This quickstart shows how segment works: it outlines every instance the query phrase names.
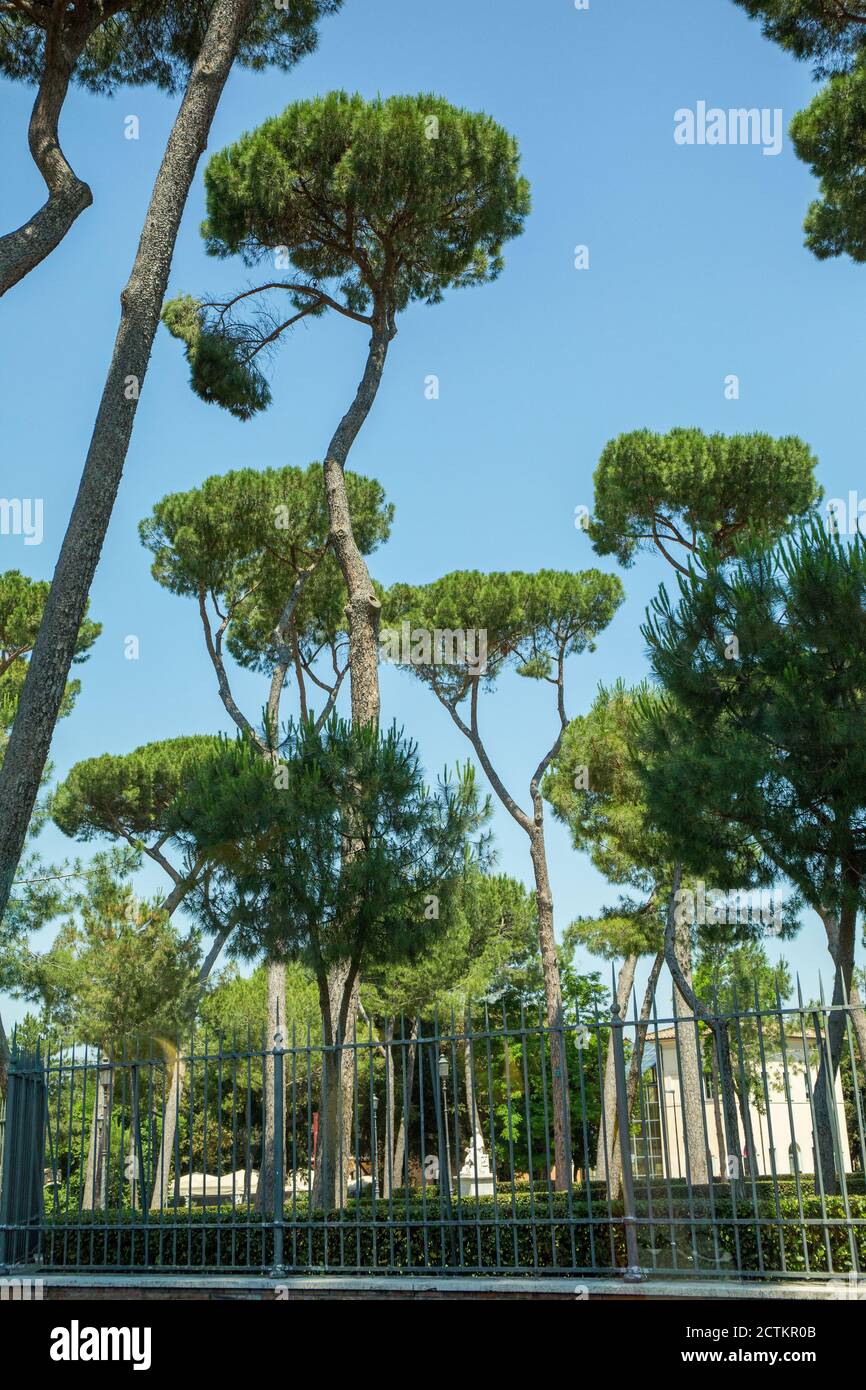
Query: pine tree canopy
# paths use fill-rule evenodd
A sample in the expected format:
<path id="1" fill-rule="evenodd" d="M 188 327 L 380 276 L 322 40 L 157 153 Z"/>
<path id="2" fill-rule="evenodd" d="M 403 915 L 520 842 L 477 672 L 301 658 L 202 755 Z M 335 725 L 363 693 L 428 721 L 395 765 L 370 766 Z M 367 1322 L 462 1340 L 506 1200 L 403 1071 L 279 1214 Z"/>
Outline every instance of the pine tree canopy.
<path id="1" fill-rule="evenodd" d="M 820 182 L 820 197 L 811 204 L 805 220 L 806 244 L 820 260 L 847 253 L 856 262 L 866 261 L 866 180 L 863 175 L 866 152 L 866 55 L 864 51 L 850 71 L 832 77 L 807 108 L 796 115 L 791 122 L 791 134 L 798 157 L 808 164 Z"/>
<path id="2" fill-rule="evenodd" d="M 328 516 L 321 464 L 311 464 L 308 468 L 246 469 L 207 479 L 199 488 L 164 497 L 139 527 L 142 541 L 153 554 L 152 576 L 170 592 L 199 599 L 211 595 L 221 613 L 227 615 L 226 642 L 231 655 L 243 666 L 271 674 L 280 660 L 284 641 L 275 631 L 296 585 L 299 589 L 290 620 L 305 659 L 323 643 L 333 646 L 345 629 L 345 587 L 336 561 L 328 548 Z M 378 482 L 347 472 L 346 484 L 358 546 L 367 555 L 389 536 L 393 510 Z"/>
<path id="3" fill-rule="evenodd" d="M 613 554 L 625 566 L 631 565 L 638 551 L 655 547 L 672 563 L 684 570 L 689 554 L 695 555 L 703 537 L 725 554 L 745 531 L 773 538 L 793 519 L 805 515 L 823 495 L 813 477 L 817 460 L 801 440 L 792 436 L 776 439 L 760 434 L 726 436 L 719 434 L 707 435 L 696 429 L 675 429 L 664 435 L 642 430 L 622 435 L 605 445 L 594 475 L 594 515 L 588 527 L 594 550 L 601 555 Z"/>
<path id="4" fill-rule="evenodd" d="M 235 926 L 231 949 L 242 956 L 303 960 L 323 983 L 330 967 L 343 960 L 386 963 L 420 953 L 441 928 L 442 916 L 430 908 L 462 869 L 472 838 L 481 831 L 490 811 L 477 792 L 470 767 L 427 787 L 415 746 L 393 728 L 386 733 L 334 719 L 318 734 L 309 721 L 290 724 L 276 765 L 247 739 L 223 740 L 219 751 L 197 769 L 175 806 L 176 836 L 207 856 L 211 913 Z"/>
<path id="5" fill-rule="evenodd" d="M 663 699 L 645 707 L 643 761 L 649 811 L 687 867 L 704 874 L 715 859 L 720 878 L 730 866 L 743 832 L 749 835 L 768 875 L 787 877 L 814 908 L 850 911 L 860 903 L 866 856 L 866 747 L 862 735 L 866 713 L 866 548 L 860 540 L 847 547 L 812 520 L 768 551 L 752 545 L 727 561 L 705 551 L 706 576 L 680 580 L 676 606 L 663 589 L 653 605 L 644 630 L 654 671 L 663 688 Z"/>
<path id="6" fill-rule="evenodd" d="M 124 755 L 106 755 L 81 761 L 74 765 L 51 799 L 51 814 L 55 823 L 67 836 L 86 842 L 100 837 L 137 839 L 153 832 L 164 833 L 168 825 L 168 814 L 192 770 L 219 745 L 216 736 L 201 735 L 176 738 L 144 745 Z"/>
<path id="7" fill-rule="evenodd" d="M 271 392 L 257 360 L 298 320 L 333 310 L 364 323 L 383 322 L 394 332 L 394 317 L 412 301 L 438 302 L 448 288 L 480 284 L 494 279 L 503 267 L 503 244 L 520 233 L 529 210 L 528 184 L 520 174 L 516 141 L 487 115 L 460 110 L 434 94 L 364 100 L 359 94 L 336 93 L 296 103 L 211 159 L 206 170 L 207 220 L 202 229 L 210 255 L 240 255 L 248 266 L 268 262 L 273 268 L 261 285 L 224 302 L 201 301 L 183 295 L 164 306 L 164 323 L 185 344 L 193 388 L 204 400 L 217 402 L 243 419 L 268 405 Z M 240 306 L 254 315 L 245 320 L 236 317 Z"/>
<path id="8" fill-rule="evenodd" d="M 820 197 L 810 205 L 804 224 L 806 246 L 821 260 L 847 253 L 856 262 L 866 261 L 866 195 L 863 175 L 866 146 L 866 3 L 862 0 L 736 0 L 752 17 L 760 19 L 764 34 L 801 59 L 812 58 L 816 75 L 830 79 L 806 109 L 796 114 L 789 129 L 797 156 L 810 166 L 820 185 Z"/>
<path id="9" fill-rule="evenodd" d="M 55 0 L 2 0 L 0 7 L 0 71 L 8 77 L 38 84 L 45 66 L 46 35 L 51 32 L 73 58 L 79 54 L 72 80 L 89 91 L 112 93 L 117 87 L 153 84 L 172 93 L 182 86 L 200 49 L 213 6 L 212 0 L 79 0 L 73 5 L 58 5 Z M 237 58 L 240 65 L 255 69 L 273 66 L 285 71 L 314 49 L 317 41 L 316 24 L 322 18 L 339 10 L 343 0 L 291 0 L 277 5 L 271 0 L 261 0 L 255 5 Z"/>
<path id="10" fill-rule="evenodd" d="M 47 581 L 36 581 L 14 570 L 0 574 L 0 738 L 11 728 L 27 669 L 28 660 L 37 636 L 50 586 Z M 101 626 L 85 617 L 80 628 L 73 661 L 79 664 L 84 661 L 101 631 Z M 68 714 L 80 689 L 80 682 L 76 680 L 67 683 L 61 715 Z"/>
<path id="11" fill-rule="evenodd" d="M 866 4 L 861 0 L 734 0 L 751 17 L 759 20 L 764 34 L 800 59 L 813 58 L 818 76 L 846 69 L 866 47 Z"/>
<path id="12" fill-rule="evenodd" d="M 434 1010 L 461 1012 L 468 1001 L 478 1002 L 506 982 L 509 964 L 517 957 L 537 954 L 537 927 L 534 897 L 520 882 L 505 874 L 487 875 L 472 867 L 456 876 L 439 911 L 444 930 L 412 957 L 365 970 L 360 994 L 367 1010 L 381 1017 L 431 1015 Z"/>
<path id="13" fill-rule="evenodd" d="M 546 775 L 542 789 L 557 818 L 570 828 L 575 849 L 588 851 L 595 867 L 611 882 L 633 886 L 646 895 L 654 890 L 669 870 L 669 849 L 657 828 L 649 821 L 642 779 L 633 754 L 639 713 L 635 702 L 641 694 L 647 701 L 658 698 L 648 686 L 630 691 L 620 682 L 610 689 L 600 688 L 589 712 L 572 720 L 564 733 L 561 748 Z"/>
<path id="14" fill-rule="evenodd" d="M 459 700 L 465 695 L 474 676 L 480 676 L 481 686 L 489 688 L 507 665 L 528 678 L 556 680 L 557 670 L 569 656 L 593 649 L 596 637 L 611 621 L 624 596 L 619 577 L 592 570 L 579 572 L 542 570 L 535 573 L 456 571 L 424 586 L 394 585 L 385 596 L 380 634 L 385 658 L 409 666 L 419 677 Z M 483 635 L 486 648 L 486 662 L 482 672 L 473 664 L 478 648 L 474 636 L 464 641 L 463 652 L 449 640 L 452 633 Z M 412 633 L 433 635 L 432 664 L 419 656 Z M 401 639 L 405 627 L 411 640 L 407 651 Z M 442 634 L 442 646 L 437 650 L 436 633 Z M 448 661 L 449 646 L 455 653 L 454 660 Z"/>

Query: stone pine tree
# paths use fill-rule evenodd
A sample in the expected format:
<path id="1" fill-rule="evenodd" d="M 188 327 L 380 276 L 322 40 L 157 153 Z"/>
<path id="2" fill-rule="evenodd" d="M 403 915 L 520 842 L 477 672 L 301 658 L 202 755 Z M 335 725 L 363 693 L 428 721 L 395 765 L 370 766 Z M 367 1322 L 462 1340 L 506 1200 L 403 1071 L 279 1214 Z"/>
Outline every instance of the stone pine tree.
<path id="1" fill-rule="evenodd" d="M 814 479 L 816 460 L 807 446 L 796 437 L 774 438 L 761 434 L 725 436 L 707 435 L 697 429 L 675 429 L 664 435 L 644 430 L 631 432 L 609 441 L 602 453 L 594 475 L 594 509 L 586 527 L 595 552 L 601 555 L 614 555 L 623 566 L 630 567 L 639 551 L 655 550 L 682 575 L 695 562 L 702 542 L 709 541 L 717 553 L 727 554 L 744 533 L 764 532 L 769 538 L 779 534 L 790 520 L 803 516 L 820 500 L 821 492 Z"/>
<path id="2" fill-rule="evenodd" d="M 292 685 L 301 720 L 315 713 L 317 727 L 323 727 L 335 706 L 349 666 L 344 583 L 329 544 L 329 522 L 320 464 L 303 469 L 241 470 L 208 479 L 199 488 L 162 499 L 140 529 L 143 542 L 154 554 L 152 574 L 165 589 L 195 602 L 204 644 L 223 706 L 238 730 L 252 740 L 264 756 L 275 757 L 286 686 Z M 378 482 L 349 473 L 344 480 L 355 520 L 356 542 L 362 554 L 369 554 L 388 536 L 393 513 Z M 234 693 L 227 657 L 265 678 L 259 709 L 242 711 Z M 270 1034 L 285 1020 L 285 963 L 277 956 L 268 966 Z M 334 965 L 332 1010 L 337 1017 L 343 981 Z M 274 1068 L 272 1054 L 266 1061 L 266 1090 L 272 1095 Z M 345 1086 L 352 1088 L 351 1052 L 345 1051 Z M 351 1105 L 342 1107 L 347 1124 L 351 1123 Z M 271 1103 L 266 1110 L 269 1126 L 276 1111 Z"/>
<path id="3" fill-rule="evenodd" d="M 358 389 L 329 442 L 323 461 L 332 546 L 346 583 L 353 719 L 374 723 L 379 717 L 377 638 L 380 604 L 358 541 L 344 476 L 350 450 L 376 399 L 400 313 L 415 301 L 435 305 L 449 289 L 486 283 L 500 274 L 504 242 L 520 233 L 529 205 L 528 186 L 520 175 L 516 142 L 488 116 L 461 110 L 432 94 L 371 100 L 338 92 L 294 105 L 213 157 L 206 170 L 207 218 L 203 231 L 208 252 L 221 258 L 238 255 L 246 265 L 261 268 L 255 284 L 224 300 L 177 298 L 165 306 L 164 323 L 185 344 L 193 388 L 204 400 L 217 402 L 242 419 L 268 406 L 272 394 L 262 368 L 266 353 L 299 321 L 328 313 L 340 315 L 367 335 L 366 360 Z"/>
<path id="4" fill-rule="evenodd" d="M 334 717 L 319 731 L 311 720 L 289 725 L 280 744 L 277 767 L 248 737 L 240 735 L 197 771 L 175 809 L 179 834 L 189 833 L 193 847 L 206 847 L 214 878 L 207 910 L 234 922 L 233 950 L 244 956 L 303 961 L 316 976 L 323 1027 L 322 1080 L 314 1205 L 327 1211 L 343 1206 L 346 1196 L 343 1049 L 356 983 L 366 962 L 383 964 L 424 949 L 443 927 L 446 913 L 430 909 L 447 905 L 448 888 L 487 816 L 469 767 L 429 788 L 425 783 L 415 746 L 393 729 L 382 736 L 374 726 L 349 724 Z M 266 1186 L 263 1209 L 282 1204 L 273 1188 L 273 1164 L 265 1154 L 262 1166 Z M 336 1000 L 331 977 L 339 964 L 343 988 Z M 365 847 L 361 855 L 351 849 L 358 836 Z"/>
<path id="5" fill-rule="evenodd" d="M 387 629 L 382 632 L 384 655 L 412 671 L 431 689 L 470 743 L 498 799 L 527 836 L 535 884 L 539 939 L 551 1052 L 556 1183 L 561 1190 L 571 1183 L 571 1147 L 561 985 L 554 930 L 553 903 L 546 852 L 542 779 L 557 754 L 568 722 L 565 703 L 566 663 L 571 656 L 592 648 L 597 635 L 609 624 L 624 595 L 619 579 L 593 570 L 575 574 L 543 570 L 535 574 L 456 572 L 425 586 L 396 585 L 386 598 Z M 492 690 L 507 668 L 550 687 L 554 716 L 551 740 L 542 750 L 528 786 L 529 810 L 505 787 L 481 732 L 479 716 L 480 692 Z"/>
<path id="6" fill-rule="evenodd" d="M 127 8 L 129 23 L 112 14 L 107 28 L 94 33 L 82 72 L 110 71 L 116 58 L 122 65 L 114 77 L 176 73 L 180 79 L 188 67 L 184 94 L 152 192 L 130 277 L 122 293 L 120 321 L 76 498 L 59 555 L 0 775 L 0 915 L 4 911 L 48 756 L 92 582 L 119 487 L 167 285 L 174 248 L 186 202 L 229 72 L 239 55 L 252 68 L 274 61 L 286 68 L 316 44 L 316 19 L 339 8 L 341 0 L 290 0 L 276 7 L 265 0 L 213 0 L 193 7 L 143 0 Z M 54 26 L 61 16 L 80 16 L 86 5 L 7 0 L 0 9 L 2 54 L 8 70 L 38 81 L 40 54 L 45 52 L 45 28 L 29 27 L 50 9 Z M 149 67 L 138 44 L 161 35 L 165 60 Z M 46 149 L 64 184 L 70 183 L 52 146 L 50 114 Z M 55 221 L 56 207 L 47 216 L 48 231 Z M 106 6 L 87 5 L 88 12 Z M 78 195 L 73 187 L 71 206 Z"/>
<path id="7" fill-rule="evenodd" d="M 806 244 L 820 260 L 844 254 L 859 262 L 866 260 L 866 181 L 862 156 L 866 142 L 866 7 L 861 0 L 735 0 L 754 18 L 760 20 L 764 34 L 798 59 L 811 61 L 816 77 L 828 79 L 807 108 L 794 116 L 790 130 L 796 154 L 809 165 L 819 181 L 819 196 L 809 207 L 804 225 Z"/>
<path id="8" fill-rule="evenodd" d="M 772 878 L 787 878 L 824 922 L 835 967 L 834 1005 L 853 1005 L 850 1015 L 862 1058 L 866 1061 L 866 1027 L 853 972 L 858 915 L 863 906 L 866 847 L 863 830 L 866 795 L 866 744 L 862 736 L 866 682 L 866 549 L 860 539 L 846 547 L 814 521 L 771 550 L 748 548 L 727 563 L 706 555 L 705 579 L 681 583 L 676 607 L 664 592 L 654 601 L 645 631 L 654 671 L 669 697 L 660 713 L 649 711 L 644 733 L 650 753 L 646 774 L 649 808 L 687 867 L 732 857 L 746 832 Z M 825 1186 L 835 1182 L 832 1112 L 834 1083 L 847 1026 L 845 1009 L 831 1013 L 815 1093 L 818 1151 Z"/>
<path id="9" fill-rule="evenodd" d="M 191 6 L 172 0 L 78 0 L 73 6 L 58 0 L 4 0 L 0 7 L 0 73 L 37 88 L 27 136 L 31 155 L 49 194 L 43 206 L 19 228 L 0 237 L 0 295 L 17 283 L 57 247 L 78 217 L 93 201 L 90 188 L 71 168 L 60 145 L 59 123 L 71 85 L 90 92 L 114 94 L 118 87 L 151 84 L 173 94 L 183 86 L 203 45 L 214 2 Z M 237 48 L 237 61 L 243 66 L 289 68 L 314 42 L 317 16 L 339 4 L 318 5 L 308 0 L 293 0 L 285 5 L 249 4 Z"/>
<path id="10" fill-rule="evenodd" d="M 10 730 L 14 721 L 31 654 L 37 637 L 49 588 L 46 582 L 33 580 L 15 569 L 0 574 L 0 756 L 5 752 Z M 22 941 L 43 921 L 50 916 L 57 905 L 56 892 L 58 881 L 37 854 L 28 854 L 19 865 L 16 887 L 0 916 L 0 944 L 5 949 L 14 941 Z M 77 634 L 73 662 L 78 665 L 85 661 L 101 630 L 99 625 L 88 618 L 86 613 Z M 66 681 L 57 717 L 64 717 L 70 713 L 80 689 L 80 681 L 75 679 Z M 8 1039 L 0 1016 L 0 1090 L 4 1091 L 8 1054 Z M 34 801 L 29 820 L 30 837 L 38 833 L 45 816 L 45 807 Z M 43 786 L 51 772 L 50 766 L 45 767 L 39 784 Z"/>
<path id="11" fill-rule="evenodd" d="M 642 549 L 657 552 L 682 577 L 699 567 L 702 548 L 708 546 L 713 554 L 728 555 L 744 539 L 760 537 L 769 542 L 793 520 L 808 515 L 822 495 L 813 475 L 817 461 L 805 443 L 795 436 L 775 438 L 762 434 L 723 436 L 688 428 L 660 434 L 640 429 L 618 437 L 606 444 L 594 474 L 594 508 L 586 529 L 598 555 L 612 554 L 627 568 Z M 679 1026 L 679 1058 L 690 1149 L 699 1167 L 698 1178 L 706 1181 L 701 1068 L 693 1020 L 701 1006 L 691 986 L 692 949 L 690 923 L 680 914 L 673 933 L 666 931 L 666 960 L 675 982 L 674 1010 L 684 1020 Z M 683 871 L 674 864 L 670 883 L 668 926 L 674 925 L 674 901 Z"/>

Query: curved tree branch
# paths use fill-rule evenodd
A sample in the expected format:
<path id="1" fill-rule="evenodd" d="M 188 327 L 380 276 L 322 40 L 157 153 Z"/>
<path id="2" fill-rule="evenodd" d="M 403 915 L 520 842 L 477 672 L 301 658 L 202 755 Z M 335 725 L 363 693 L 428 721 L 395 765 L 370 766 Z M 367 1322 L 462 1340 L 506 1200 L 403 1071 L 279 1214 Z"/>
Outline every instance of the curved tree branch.
<path id="1" fill-rule="evenodd" d="M 80 21 L 71 32 L 64 33 L 65 0 L 55 0 L 45 39 L 43 71 L 29 125 L 28 141 L 32 157 L 47 187 L 48 199 L 34 216 L 14 231 L 0 237 L 0 297 L 44 260 L 61 242 L 79 216 L 94 201 L 89 186 L 76 176 L 62 150 L 59 138 L 59 120 L 76 64 L 95 26 L 91 20 Z"/>

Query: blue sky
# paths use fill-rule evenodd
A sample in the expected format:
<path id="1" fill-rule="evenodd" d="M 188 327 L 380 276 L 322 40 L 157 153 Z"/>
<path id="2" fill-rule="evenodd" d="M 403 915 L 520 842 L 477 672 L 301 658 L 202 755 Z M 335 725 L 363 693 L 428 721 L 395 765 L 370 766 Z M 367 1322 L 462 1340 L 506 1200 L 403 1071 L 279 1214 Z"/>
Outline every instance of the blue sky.
<path id="1" fill-rule="evenodd" d="M 586 12 L 567 0 L 437 0 L 347 0 L 341 15 L 323 24 L 318 52 L 288 75 L 237 73 L 231 79 L 209 143 L 212 152 L 296 99 L 343 87 L 367 95 L 435 90 L 456 104 L 489 112 L 518 138 L 534 208 L 497 284 L 450 294 L 440 307 L 414 307 L 402 317 L 379 400 L 352 454 L 351 467 L 380 478 L 397 510 L 392 539 L 373 560 L 378 580 L 424 582 L 453 569 L 616 568 L 596 558 L 573 520 L 576 506 L 592 504 L 591 475 L 606 440 L 628 429 L 685 427 L 801 435 L 815 450 L 828 497 L 862 487 L 863 274 L 846 261 L 819 263 L 802 247 L 801 223 L 815 184 L 786 141 L 777 158 L 751 146 L 680 146 L 673 139 L 675 110 L 696 106 L 782 108 L 785 126 L 814 90 L 809 68 L 789 60 L 730 0 L 592 0 Z M 302 465 L 320 457 L 360 375 L 366 345 L 364 329 L 339 318 L 301 328 L 276 359 L 272 410 L 245 425 L 192 397 L 178 344 L 159 331 L 124 478 L 92 594 L 92 614 L 105 628 L 86 667 L 78 707 L 56 732 L 52 756 L 59 776 L 82 758 L 174 735 L 228 728 L 191 605 L 156 586 L 135 528 L 160 497 L 237 466 Z M 4 299 L 0 347 L 2 495 L 45 498 L 45 535 L 41 547 L 0 536 L 0 566 L 50 578 L 76 489 L 116 327 L 118 304 L 176 102 L 149 90 L 126 90 L 110 100 L 73 92 L 61 131 L 72 166 L 92 185 L 95 201 L 54 256 Z M 647 667 L 639 623 L 666 567 L 647 556 L 623 575 L 628 598 L 592 655 L 575 659 L 569 672 L 568 712 L 586 711 L 600 681 L 640 679 Z M 547 691 L 511 676 L 482 706 L 482 728 L 508 786 L 525 803 L 529 775 L 556 732 Z M 417 738 L 431 772 L 466 756 L 468 747 L 429 693 L 405 674 L 383 671 L 383 718 L 395 718 Z M 0 88 L 3 228 L 17 226 L 42 201 L 42 186 L 25 153 L 30 91 L 5 81 Z M 558 928 L 616 895 L 553 824 L 548 835 Z M 198 177 L 181 232 L 169 289 L 194 292 L 243 285 L 243 267 L 207 261 L 201 250 L 202 182 Z M 809 915 L 797 941 L 782 948 L 810 991 L 827 960 L 819 922 Z M 500 808 L 494 821 L 502 868 L 532 882 L 525 837 Z M 265 702 L 259 679 L 237 672 L 238 699 L 253 714 Z M 48 857 L 74 848 L 52 827 L 40 841 Z M 740 377 L 740 400 L 725 400 L 724 378 Z M 590 269 L 573 268 L 577 244 L 589 246 Z M 123 138 L 127 115 L 140 118 L 140 140 Z M 440 376 L 440 399 L 425 399 L 425 377 Z M 140 639 L 140 660 L 125 660 L 124 638 Z M 161 882 L 156 870 L 141 877 L 150 892 Z"/>

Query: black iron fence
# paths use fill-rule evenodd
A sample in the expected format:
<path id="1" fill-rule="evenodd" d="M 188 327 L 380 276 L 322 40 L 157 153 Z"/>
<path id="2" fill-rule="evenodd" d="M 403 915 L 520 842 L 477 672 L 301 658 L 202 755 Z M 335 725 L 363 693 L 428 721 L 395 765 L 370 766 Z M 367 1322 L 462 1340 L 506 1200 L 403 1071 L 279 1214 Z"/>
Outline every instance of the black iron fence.
<path id="1" fill-rule="evenodd" d="M 356 1028 L 350 1041 L 331 1051 L 290 1026 L 270 1040 L 193 1038 L 185 1047 L 154 1043 L 114 1054 L 73 1044 L 35 1055 L 14 1051 L 10 1068 L 0 1210 L 0 1266 L 99 1271 L 395 1272 L 600 1274 L 853 1280 L 866 1271 L 866 1092 L 861 1021 L 856 1008 L 778 1005 L 749 1012 L 649 1019 L 568 1015 L 555 1030 L 540 1016 L 471 1010 L 459 1021 L 393 1019 Z M 564 1171 L 556 1172 L 555 1105 L 560 1104 L 569 1153 Z M 554 1086 L 553 1060 L 568 1074 Z"/>

